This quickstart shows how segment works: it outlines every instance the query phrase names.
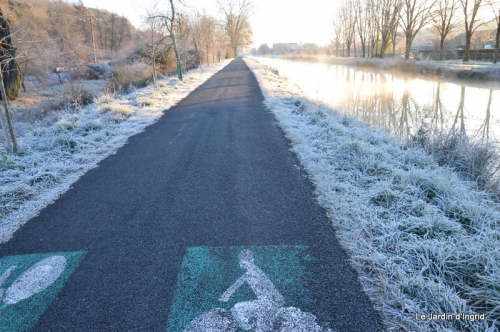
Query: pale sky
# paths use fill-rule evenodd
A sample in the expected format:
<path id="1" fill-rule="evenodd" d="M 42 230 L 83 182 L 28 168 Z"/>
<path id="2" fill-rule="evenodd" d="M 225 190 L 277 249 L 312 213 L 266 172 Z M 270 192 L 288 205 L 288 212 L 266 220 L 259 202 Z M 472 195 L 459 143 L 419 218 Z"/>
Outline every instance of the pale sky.
<path id="1" fill-rule="evenodd" d="M 267 43 L 271 48 L 273 43 L 284 42 L 315 43 L 321 46 L 328 44 L 333 35 L 332 20 L 337 3 L 333 0 L 310 0 L 306 1 L 290 0 L 253 0 L 255 7 L 255 13 L 251 18 L 251 24 L 253 31 L 254 46 L 257 47 L 263 43 Z M 125 16 L 138 28 L 141 24 L 140 15 L 152 0 L 82 0 L 85 6 L 107 10 Z M 183 0 L 191 9 L 201 11 L 205 9 L 207 13 L 218 16 L 218 12 L 216 0 Z M 168 0 L 158 0 L 163 3 Z"/>

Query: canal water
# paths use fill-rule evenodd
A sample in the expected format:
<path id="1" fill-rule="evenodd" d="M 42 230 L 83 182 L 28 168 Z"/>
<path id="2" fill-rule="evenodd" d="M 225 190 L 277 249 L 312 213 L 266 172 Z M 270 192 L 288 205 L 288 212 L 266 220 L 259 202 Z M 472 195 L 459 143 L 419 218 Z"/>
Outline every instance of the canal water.
<path id="1" fill-rule="evenodd" d="M 355 117 L 383 129 L 398 138 L 405 140 L 422 129 L 430 135 L 455 131 L 468 137 L 499 144 L 500 134 L 500 84 L 495 82 L 476 83 L 441 81 L 388 73 L 377 72 L 318 62 L 311 62 L 259 57 L 255 59 L 278 70 L 281 76 L 286 76 L 290 82 L 297 84 L 309 98 L 322 101 L 338 111 Z"/>

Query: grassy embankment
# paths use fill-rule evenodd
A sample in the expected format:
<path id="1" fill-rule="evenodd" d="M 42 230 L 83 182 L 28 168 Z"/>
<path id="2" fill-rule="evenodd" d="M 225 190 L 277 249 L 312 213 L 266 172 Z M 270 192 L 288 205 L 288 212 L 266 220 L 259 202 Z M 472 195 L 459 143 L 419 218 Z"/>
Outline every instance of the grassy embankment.
<path id="1" fill-rule="evenodd" d="M 443 165 L 417 144 L 399 142 L 388 135 L 356 119 L 342 115 L 324 105 L 305 98 L 299 88 L 278 75 L 275 71 L 247 58 L 247 63 L 255 73 L 264 94 L 267 107 L 274 113 L 281 127 L 291 141 L 295 152 L 315 185 L 318 202 L 326 209 L 341 243 L 350 255 L 353 265 L 359 273 L 363 287 L 383 316 L 389 330 L 420 331 L 494 331 L 500 328 L 500 205 L 494 194 L 479 188 L 478 182 L 471 181 L 468 172 L 458 167 L 459 173 L 453 170 L 453 165 Z M 455 319 L 417 320 L 415 315 L 446 314 L 484 314 L 484 319 Z M 446 152 L 448 144 L 443 144 L 440 152 Z M 458 158 L 458 164 L 472 158 Z M 452 148 L 451 157 L 458 150 Z"/>

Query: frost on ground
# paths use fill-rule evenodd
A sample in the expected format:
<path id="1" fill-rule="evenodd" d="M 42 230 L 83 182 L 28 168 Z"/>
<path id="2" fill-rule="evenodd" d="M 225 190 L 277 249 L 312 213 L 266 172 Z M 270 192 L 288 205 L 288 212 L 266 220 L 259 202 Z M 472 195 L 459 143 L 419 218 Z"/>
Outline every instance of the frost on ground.
<path id="1" fill-rule="evenodd" d="M 274 114 L 293 146 L 295 152 L 315 185 L 318 201 L 327 211 L 341 243 L 350 254 L 353 266 L 358 270 L 363 287 L 383 316 L 389 330 L 418 331 L 498 331 L 500 326 L 500 205 L 492 200 L 489 195 L 476 189 L 475 184 L 464 181 L 450 170 L 439 166 L 420 149 L 406 146 L 376 129 L 356 119 L 342 115 L 322 104 L 304 98 L 299 88 L 278 76 L 277 72 L 250 59 L 244 59 L 258 80 L 265 97 L 265 104 Z M 417 320 L 416 315 L 462 314 L 484 314 L 484 320 L 479 319 Z"/>
<path id="2" fill-rule="evenodd" d="M 0 138 L 0 243 L 8 241 L 19 227 L 70 188 L 73 183 L 88 170 L 97 166 L 98 162 L 115 152 L 120 147 L 124 145 L 129 137 L 142 131 L 160 118 L 164 111 L 175 105 L 197 87 L 230 62 L 226 61 L 186 73 L 183 81 L 171 78 L 159 80 L 157 90 L 150 86 L 137 90 L 127 95 L 115 95 L 103 94 L 90 106 L 58 112 L 36 123 L 16 122 L 15 127 L 21 152 L 20 156 L 5 152 L 3 137 Z"/>

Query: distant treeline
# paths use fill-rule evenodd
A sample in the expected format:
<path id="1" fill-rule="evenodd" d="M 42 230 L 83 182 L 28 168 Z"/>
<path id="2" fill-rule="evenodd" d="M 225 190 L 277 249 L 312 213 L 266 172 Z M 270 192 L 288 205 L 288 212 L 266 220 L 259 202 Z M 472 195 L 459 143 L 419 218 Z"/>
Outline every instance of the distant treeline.
<path id="1" fill-rule="evenodd" d="M 85 7 L 81 1 L 72 5 L 64 1 L 39 0 L 35 1 L 0 0 L 0 5 L 11 28 L 13 43 L 17 50 L 17 57 L 24 74 L 38 75 L 42 76 L 58 68 L 64 68 L 78 66 L 79 64 L 97 61 L 123 55 L 141 39 L 141 34 L 126 18 L 110 12 Z"/>
<path id="2" fill-rule="evenodd" d="M 84 64 L 95 63 L 124 63 L 140 62 L 153 65 L 156 70 L 167 72 L 175 70 L 176 60 L 180 61 L 184 69 L 234 56 L 240 47 L 250 44 L 252 32 L 248 20 L 254 7 L 250 0 L 222 0 L 218 4 L 223 16 L 218 19 L 206 13 L 190 9 L 182 2 L 176 0 L 160 1 L 158 5 L 143 13 L 144 30 L 137 30 L 128 19 L 107 11 L 84 7 L 83 1 L 51 0 L 0 0 L 0 5 L 11 28 L 13 44 L 16 49 L 16 60 L 24 74 L 37 76 L 41 80 L 45 80 L 48 73 L 79 68 Z"/>

